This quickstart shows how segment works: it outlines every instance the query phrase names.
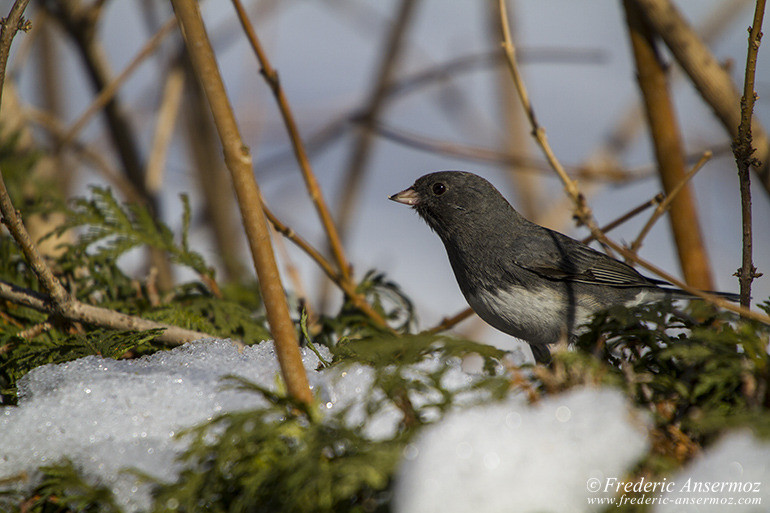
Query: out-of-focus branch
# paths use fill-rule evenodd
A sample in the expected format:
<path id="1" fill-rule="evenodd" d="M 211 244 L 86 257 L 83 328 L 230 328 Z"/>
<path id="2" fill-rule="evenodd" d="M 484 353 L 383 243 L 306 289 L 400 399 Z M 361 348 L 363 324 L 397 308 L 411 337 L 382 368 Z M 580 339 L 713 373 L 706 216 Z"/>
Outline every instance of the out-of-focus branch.
<path id="1" fill-rule="evenodd" d="M 5 77 L 10 50 L 13 39 L 19 30 L 27 31 L 31 29 L 31 23 L 23 18 L 23 14 L 29 0 L 16 0 L 13 5 L 7 17 L 0 19 L 0 105 L 2 105 L 2 87 L 5 81 Z"/>
<path id="2" fill-rule="evenodd" d="M 740 304 L 746 308 L 750 307 L 751 293 L 751 285 L 754 278 L 758 276 L 757 271 L 753 264 L 752 249 L 752 225 L 750 179 L 749 166 L 761 167 L 762 163 L 758 161 L 754 155 L 752 123 L 753 110 L 756 97 L 754 89 L 757 56 L 762 35 L 761 30 L 765 7 L 765 0 L 757 0 L 753 23 L 749 32 L 747 58 L 745 70 L 743 95 L 741 99 L 741 119 L 738 129 L 738 134 L 733 144 L 733 148 L 738 170 L 740 185 L 742 224 L 742 265 L 737 271 L 740 287 Z"/>
<path id="3" fill-rule="evenodd" d="M 677 62 L 684 70 L 702 97 L 713 110 L 727 132 L 733 138 L 738 137 L 738 127 L 741 121 L 740 96 L 729 74 L 719 63 L 708 48 L 692 29 L 671 0 L 632 0 L 640 9 L 651 28 L 662 37 Z M 756 156 L 763 165 L 755 168 L 766 191 L 770 194 L 770 168 L 768 156 L 770 152 L 770 141 L 761 123 L 755 117 L 752 121 L 752 130 L 756 152 Z"/>
<path id="4" fill-rule="evenodd" d="M 228 172 L 221 159 L 221 150 L 208 106 L 199 81 L 195 77 L 187 52 L 183 52 L 180 57 L 186 76 L 185 82 L 187 89 L 186 108 L 182 110 L 185 117 L 183 125 L 187 140 L 187 147 L 203 202 L 203 217 L 207 220 L 205 224 L 216 244 L 216 256 L 220 261 L 224 281 L 241 280 L 244 274 L 246 264 L 241 258 L 243 238 L 241 230 L 237 222 L 236 206 L 232 200 L 234 196 L 232 181 L 228 176 Z"/>
<path id="5" fill-rule="evenodd" d="M 434 139 L 392 127 L 382 122 L 372 124 L 371 129 L 380 136 L 396 143 L 427 152 L 450 156 L 454 158 L 477 162 L 496 164 L 511 167 L 515 172 L 528 173 L 552 174 L 553 169 L 547 162 L 531 157 L 502 152 L 492 149 L 461 144 Z M 600 181 L 611 183 L 623 183 L 646 178 L 651 175 L 652 171 L 645 169 L 640 172 L 634 171 L 625 171 L 618 167 L 607 167 L 599 168 L 587 166 L 566 168 L 570 176 L 583 180 Z"/>
<path id="6" fill-rule="evenodd" d="M 342 237 L 349 231 L 356 201 L 373 145 L 372 133 L 367 129 L 379 118 L 385 103 L 388 88 L 391 82 L 403 45 L 408 26 L 418 0 L 401 0 L 396 16 L 387 38 L 384 42 L 382 55 L 371 90 L 360 117 L 361 125 L 355 132 L 354 140 L 344 176 L 342 190 L 337 209 L 337 219 Z"/>
<path id="7" fill-rule="evenodd" d="M 625 11 L 631 45 L 637 71 L 637 77 L 644 104 L 661 181 L 671 207 L 669 219 L 678 253 L 681 268 L 686 282 L 698 288 L 708 290 L 713 288 L 710 266 L 703 241 L 693 194 L 685 179 L 685 167 L 683 146 L 672 100 L 670 96 L 665 68 L 655 46 L 655 35 L 650 30 L 633 0 L 624 0 L 623 4 Z M 675 187 L 679 187 L 679 194 L 673 194 Z M 644 233 L 637 240 L 640 245 Z"/>
<path id="8" fill-rule="evenodd" d="M 110 92 L 110 88 L 117 88 L 141 61 L 152 51 L 162 38 L 162 30 L 155 36 L 134 61 L 124 72 L 125 77 L 113 80 L 109 64 L 103 47 L 97 39 L 97 27 L 101 17 L 103 2 L 85 4 L 80 0 L 53 0 L 42 4 L 45 8 L 50 10 L 52 17 L 61 23 L 77 46 L 83 60 L 93 87 L 97 94 L 107 89 L 103 109 L 109 134 L 126 175 L 140 194 L 142 201 L 154 215 L 159 215 L 159 205 L 156 197 L 147 190 L 144 175 L 144 168 L 135 131 L 132 128 L 130 120 L 117 96 L 117 90 Z M 170 262 L 165 253 L 155 248 L 149 248 L 149 263 L 158 270 L 158 285 L 163 290 L 169 290 L 173 285 L 173 273 Z M 169 32 L 172 27 L 165 29 Z"/>
<path id="9" fill-rule="evenodd" d="M 285 124 L 298 162 L 310 196 L 325 230 L 330 247 L 340 269 L 342 276 L 346 279 L 350 279 L 350 271 L 349 264 L 345 256 L 341 240 L 311 166 L 298 129 L 289 105 L 279 81 L 277 73 L 267 57 L 242 5 L 240 0 L 232 0 L 242 26 L 256 55 L 261 67 L 261 73 L 267 82 L 276 99 Z"/>
<path id="10" fill-rule="evenodd" d="M 0 172 L 0 209 L 1 219 L 18 245 L 47 295 L 27 290 L 0 280 L 0 297 L 7 300 L 60 317 L 67 320 L 92 324 L 112 329 L 133 330 L 165 329 L 158 339 L 168 343 L 177 344 L 211 336 L 207 334 L 159 323 L 124 314 L 111 310 L 86 304 L 72 298 L 53 273 L 32 241 L 17 211 L 13 205 L 7 191 L 1 169 Z M 0 94 L 3 88 L 8 55 L 13 38 L 16 32 L 27 27 L 21 16 L 27 3 L 23 0 L 17 0 L 8 17 L 4 19 L 0 33 Z"/>
<path id="11" fill-rule="evenodd" d="M 253 173 L 251 156 L 248 147 L 244 144 L 222 80 L 216 60 L 202 20 L 198 4 L 184 0 L 170 0 L 176 14 L 194 68 L 205 92 L 224 151 L 225 162 L 231 173 L 242 217 L 264 301 L 267 316 L 282 374 L 289 395 L 299 402 L 308 405 L 313 401 L 299 349 L 297 335 L 290 317 L 287 302 L 275 259 L 260 192 Z"/>
<path id="12" fill-rule="evenodd" d="M 84 6 L 80 0 L 58 0 L 42 4 L 51 11 L 51 17 L 61 23 L 78 47 L 94 89 L 97 93 L 107 89 L 112 82 L 110 68 L 103 48 L 96 39 L 96 27 L 100 17 L 101 10 L 97 4 Z M 137 140 L 116 93 L 105 95 L 104 111 L 111 139 L 117 151 L 126 174 L 154 212 L 157 206 L 144 189 L 143 170 Z"/>
<path id="13" fill-rule="evenodd" d="M 86 161 L 110 183 L 116 187 L 128 202 L 141 203 L 143 200 L 140 193 L 130 181 L 123 175 L 99 152 L 89 148 L 78 139 L 74 139 L 65 147 L 79 158 Z M 60 120 L 48 112 L 38 110 L 27 106 L 24 111 L 24 115 L 33 123 L 47 131 L 57 145 L 62 140 L 66 133 L 66 128 Z"/>
<path id="14" fill-rule="evenodd" d="M 70 126 L 61 144 L 65 145 L 78 135 L 95 114 L 104 108 L 111 102 L 121 87 L 133 74 L 143 62 L 155 52 L 163 40 L 174 28 L 176 24 L 176 19 L 172 18 L 163 25 L 134 57 L 125 68 L 99 91 L 96 97 L 86 109 Z"/>
<path id="15" fill-rule="evenodd" d="M 152 147 L 148 160 L 145 175 L 145 184 L 150 194 L 159 194 L 162 186 L 167 153 L 174 131 L 184 89 L 184 73 L 180 66 L 172 66 L 168 71 L 161 102 L 157 117 Z"/>

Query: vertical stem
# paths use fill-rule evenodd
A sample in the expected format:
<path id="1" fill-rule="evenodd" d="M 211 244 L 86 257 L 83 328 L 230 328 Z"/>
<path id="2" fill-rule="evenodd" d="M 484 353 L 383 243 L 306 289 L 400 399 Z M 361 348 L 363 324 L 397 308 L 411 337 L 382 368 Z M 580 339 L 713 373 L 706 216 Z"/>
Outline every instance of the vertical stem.
<path id="1" fill-rule="evenodd" d="M 742 222 L 742 264 L 737 273 L 740 286 L 740 304 L 746 308 L 750 307 L 752 281 L 758 275 L 753 264 L 752 253 L 752 229 L 750 175 L 749 171 L 751 166 L 760 167 L 763 163 L 759 162 L 753 155 L 756 150 L 752 145 L 752 117 L 756 94 L 754 90 L 755 76 L 758 52 L 762 35 L 761 30 L 765 7 L 765 0 L 757 0 L 754 17 L 753 24 L 749 31 L 747 58 L 745 70 L 743 95 L 741 99 L 741 119 L 738 129 L 738 134 L 733 144 L 733 150 L 737 164 L 740 187 Z"/>
<path id="2" fill-rule="evenodd" d="M 227 96 L 209 39 L 206 32 L 197 2 L 185 0 L 170 0 L 179 21 L 192 63 L 209 103 L 224 151 L 225 162 L 231 173 L 243 221 L 259 281 L 280 367 L 289 395 L 299 402 L 310 404 L 312 397 L 300 353 L 296 332 L 289 316 L 289 311 L 274 255 L 267 223 L 263 211 L 261 195 L 253 173 L 250 150 L 243 143 L 231 105 Z"/>
<path id="3" fill-rule="evenodd" d="M 656 50 L 654 36 L 644 20 L 639 9 L 632 0 L 624 0 L 623 4 L 625 9 L 632 49 L 636 65 L 638 82 L 643 98 L 661 180 L 666 195 L 673 195 L 674 189 L 684 182 L 686 172 L 683 146 L 673 104 L 669 92 L 665 68 Z M 685 185 L 672 201 L 669 219 L 677 248 L 682 271 L 687 284 L 709 291 L 713 286 L 709 263 L 699 225 L 694 197 L 691 188 Z"/>

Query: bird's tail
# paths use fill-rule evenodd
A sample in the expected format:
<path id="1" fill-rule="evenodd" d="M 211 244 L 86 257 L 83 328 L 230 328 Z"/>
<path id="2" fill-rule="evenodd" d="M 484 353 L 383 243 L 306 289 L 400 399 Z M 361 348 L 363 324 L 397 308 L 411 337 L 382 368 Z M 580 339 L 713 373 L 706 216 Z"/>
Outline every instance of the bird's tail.
<path id="1" fill-rule="evenodd" d="M 672 299 L 681 299 L 686 300 L 699 299 L 699 297 L 691 293 L 680 289 L 672 288 L 665 288 L 661 287 L 665 292 L 669 294 Z M 740 295 L 736 293 L 716 291 L 704 290 L 704 293 L 712 295 L 734 302 L 740 302 Z"/>

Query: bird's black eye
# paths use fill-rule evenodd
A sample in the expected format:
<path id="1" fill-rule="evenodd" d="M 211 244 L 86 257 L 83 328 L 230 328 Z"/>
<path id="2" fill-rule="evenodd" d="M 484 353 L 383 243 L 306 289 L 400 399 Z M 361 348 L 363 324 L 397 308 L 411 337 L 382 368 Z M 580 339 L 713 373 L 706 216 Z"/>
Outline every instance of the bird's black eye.
<path id="1" fill-rule="evenodd" d="M 442 194 L 446 191 L 446 187 L 443 183 L 439 182 L 437 183 L 436 183 L 432 186 L 432 190 L 435 195 L 438 196 Z"/>

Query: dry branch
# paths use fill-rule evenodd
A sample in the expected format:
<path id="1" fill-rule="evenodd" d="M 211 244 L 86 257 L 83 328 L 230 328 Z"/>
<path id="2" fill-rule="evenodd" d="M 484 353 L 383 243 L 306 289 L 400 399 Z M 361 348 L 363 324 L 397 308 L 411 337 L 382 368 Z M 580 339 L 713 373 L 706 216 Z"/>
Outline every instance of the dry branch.
<path id="1" fill-rule="evenodd" d="M 285 124 L 299 165 L 311 199 L 317 211 L 327 236 L 330 247 L 340 269 L 341 274 L 347 281 L 350 277 L 350 267 L 345 256 L 341 240 L 313 171 L 288 102 L 279 81 L 277 73 L 268 59 L 240 1 L 232 0 L 242 26 L 257 57 L 261 68 L 261 73 L 270 87 L 276 99 Z"/>
<path id="2" fill-rule="evenodd" d="M 157 338 L 158 341 L 173 345 L 178 345 L 188 342 L 205 338 L 213 338 L 213 335 L 153 321 L 125 314 L 109 309 L 88 304 L 69 298 L 61 303 L 57 303 L 48 296 L 37 293 L 0 280 L 0 298 L 24 306 L 64 319 L 70 322 L 77 322 L 97 326 L 108 329 L 127 331 L 140 331 L 156 329 L 164 330 Z"/>
<path id="3" fill-rule="evenodd" d="M 251 156 L 247 146 L 243 143 L 235 117 L 224 87 L 217 63 L 197 3 L 184 0 L 171 0 L 195 71 L 206 95 L 223 148 L 226 164 L 231 174 L 240 210 L 261 289 L 267 316 L 281 370 L 289 395 L 299 402 L 309 405 L 313 400 L 300 354 L 296 331 L 289 315 L 289 310 L 272 248 L 268 226 L 263 210 L 261 195 L 253 173 Z"/>
<path id="4" fill-rule="evenodd" d="M 548 162 L 557 174 L 564 185 L 565 191 L 574 204 L 574 217 L 582 224 L 589 228 L 592 234 L 599 240 L 599 229 L 594 219 L 590 208 L 587 204 L 575 181 L 568 176 L 564 168 L 558 160 L 548 142 L 545 129 L 538 122 L 517 64 L 516 50 L 511 37 L 505 0 L 499 0 L 499 7 L 503 38 L 502 47 L 505 53 L 510 73 L 532 129 L 532 134 L 545 156 Z"/>
<path id="5" fill-rule="evenodd" d="M 738 170 L 740 185 L 742 224 L 742 264 L 737 273 L 740 286 L 740 304 L 748 309 L 751 299 L 751 285 L 754 278 L 759 276 L 753 264 L 752 251 L 752 225 L 750 179 L 749 169 L 752 165 L 759 168 L 762 164 L 756 160 L 753 136 L 752 120 L 754 104 L 756 97 L 754 87 L 757 56 L 762 35 L 761 29 L 765 7 L 765 0 L 757 0 L 753 23 L 749 32 L 747 58 L 745 72 L 743 96 L 741 100 L 741 119 L 738 129 L 738 134 L 733 144 L 733 148 Z"/>
<path id="6" fill-rule="evenodd" d="M 702 40 L 692 29 L 671 0 L 632 0 L 640 9 L 653 30 L 661 36 L 676 60 L 686 73 L 702 97 L 714 112 L 732 139 L 738 136 L 738 127 L 741 120 L 740 95 L 728 72 L 722 67 Z M 757 157 L 763 164 L 755 168 L 766 191 L 770 194 L 770 169 L 768 156 L 770 152 L 770 141 L 763 127 L 755 117 L 752 121 L 752 130 Z"/>
<path id="7" fill-rule="evenodd" d="M 669 219 L 683 274 L 686 282 L 700 289 L 708 290 L 713 288 L 710 266 L 703 240 L 693 193 L 685 180 L 685 166 L 683 145 L 672 99 L 670 95 L 665 66 L 657 52 L 655 34 L 650 30 L 633 0 L 624 0 L 623 5 L 625 9 L 629 35 L 637 72 L 637 77 L 644 104 L 661 181 L 671 207 Z M 671 194 L 678 187 L 678 194 Z M 645 234 L 640 234 L 639 243 Z M 632 246 L 632 252 L 639 246 Z"/>

